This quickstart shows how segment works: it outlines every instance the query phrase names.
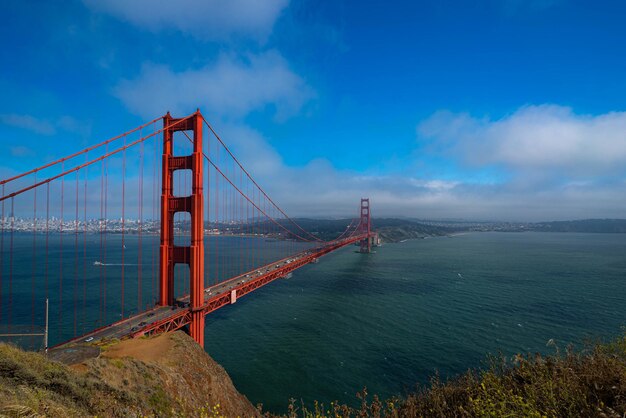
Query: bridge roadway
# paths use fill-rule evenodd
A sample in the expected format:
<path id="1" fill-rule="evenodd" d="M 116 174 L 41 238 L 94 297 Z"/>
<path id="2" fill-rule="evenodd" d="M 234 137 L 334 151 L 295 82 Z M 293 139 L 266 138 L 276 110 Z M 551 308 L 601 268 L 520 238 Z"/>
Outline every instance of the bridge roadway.
<path id="1" fill-rule="evenodd" d="M 283 278 L 295 270 L 309 263 L 316 262 L 318 258 L 333 251 L 364 239 L 367 235 L 359 235 L 328 243 L 323 246 L 307 250 L 286 258 L 240 275 L 206 288 L 204 292 L 204 304 L 200 309 L 204 311 L 205 315 L 227 305 L 235 303 L 237 299 L 279 278 Z M 177 299 L 174 306 L 156 306 L 151 309 L 80 336 L 54 347 L 59 348 L 72 343 L 85 342 L 94 342 L 104 339 L 135 337 L 171 331 L 181 328 L 191 322 L 191 312 L 189 306 L 189 295 Z"/>

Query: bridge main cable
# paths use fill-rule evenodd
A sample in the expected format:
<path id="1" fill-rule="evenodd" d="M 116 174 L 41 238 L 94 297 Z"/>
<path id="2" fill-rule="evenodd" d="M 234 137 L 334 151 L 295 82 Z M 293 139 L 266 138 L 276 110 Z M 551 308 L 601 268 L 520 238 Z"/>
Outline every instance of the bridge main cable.
<path id="1" fill-rule="evenodd" d="M 82 154 L 85 154 L 93 150 L 109 144 L 119 139 L 141 130 L 161 119 L 162 118 L 156 118 L 151 121 L 137 127 L 124 133 L 97 144 L 89 147 L 70 155 L 25 172 L 4 180 L 0 180 L 0 185 L 6 184 L 18 179 L 58 164 L 65 162 Z"/>
<path id="2" fill-rule="evenodd" d="M 337 241 L 347 233 L 357 219 L 353 219 L 344 232 L 332 240 L 324 241 L 305 230 L 288 216 L 265 192 L 252 177 L 228 148 L 206 120 L 202 118 L 205 123 L 231 157 L 264 196 L 271 202 L 273 206 L 283 214 L 287 220 L 288 220 L 306 234 L 314 238 L 316 241 L 324 243 L 332 243 Z M 222 177 L 242 196 L 265 216 L 275 224 L 290 234 L 306 242 L 312 242 L 312 240 L 305 238 L 288 229 L 283 225 L 267 213 L 244 193 L 211 159 L 204 151 L 202 153 L 205 158 Z M 189 141 L 193 141 L 185 131 L 183 133 Z M 357 229 L 355 229 L 349 236 L 353 236 Z"/>
<path id="3" fill-rule="evenodd" d="M 252 200 L 238 187 L 234 183 L 229 177 L 225 175 L 221 169 L 203 152 L 203 155 L 205 158 L 224 179 L 242 196 L 257 209 L 270 220 L 279 227 L 286 231 L 288 233 L 304 241 L 311 242 L 311 240 L 303 237 L 286 228 L 271 216 L 266 213 L 263 209 Z"/>
<path id="4" fill-rule="evenodd" d="M 355 217 L 347 227 L 345 231 L 340 235 L 338 237 L 331 241 L 332 242 L 340 240 L 343 236 L 347 234 L 347 233 L 353 225 L 354 223 L 357 219 Z M 349 236 L 348 234 L 348 238 L 354 235 L 354 234 L 360 225 L 360 223 L 352 232 Z"/>
<path id="5" fill-rule="evenodd" d="M 45 184 L 49 183 L 59 178 L 66 176 L 66 175 L 80 170 L 121 152 L 138 144 L 146 141 L 146 140 L 159 134 L 165 129 L 181 123 L 190 117 L 187 117 L 179 120 L 165 128 L 162 128 L 144 137 L 138 139 L 113 151 L 111 151 L 97 158 L 90 160 L 71 169 L 64 171 L 61 173 L 21 189 L 7 195 L 0 196 L 0 202 L 14 197 Z M 22 177 L 27 174 L 35 172 L 35 170 L 31 170 L 23 175 L 16 176 L 16 178 Z M 49 164 L 45 166 L 48 167 L 55 164 Z M 84 150 L 76 154 L 77 155 L 85 151 Z M 10 180 L 11 179 L 5 181 L 5 183 Z M 68 156 L 64 161 L 68 159 Z"/>
<path id="6" fill-rule="evenodd" d="M 312 240 L 303 237 L 288 229 L 274 218 L 271 216 L 251 199 L 237 186 L 233 182 L 211 159 L 204 151 L 202 153 L 204 157 L 210 164 L 235 190 L 273 223 L 288 233 L 306 242 L 312 242 Z M 183 133 L 191 142 L 192 140 L 184 130 Z M 239 164 L 230 151 L 228 152 L 234 160 Z M 255 183 L 254 184 L 257 185 L 257 189 L 265 194 L 261 188 Z M 321 241 L 318 237 L 316 241 Z M 253 182 L 255 181 L 249 177 Z M 269 196 L 265 195 L 269 199 Z M 278 207 L 274 204 L 276 208 Z"/>

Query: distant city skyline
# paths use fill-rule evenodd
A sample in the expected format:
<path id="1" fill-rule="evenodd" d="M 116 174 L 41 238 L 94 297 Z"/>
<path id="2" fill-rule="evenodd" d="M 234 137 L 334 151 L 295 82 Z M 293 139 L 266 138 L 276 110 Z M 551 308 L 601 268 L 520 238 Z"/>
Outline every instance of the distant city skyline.
<path id="1" fill-rule="evenodd" d="M 279 0 L 221 2 L 193 0 L 177 2 L 71 0 L 62 4 L 10 0 L 5 6 L 5 23 L 0 29 L 3 39 L 11 40 L 1 52 L 0 87 L 7 98 L 0 106 L 0 179 L 66 155 L 171 111 L 174 116 L 189 114 L 199 107 L 250 172 L 284 210 L 293 217 L 353 217 L 360 197 L 370 197 L 374 217 L 396 217 L 506 221 L 541 221 L 598 218 L 626 218 L 626 56 L 621 52 L 626 41 L 626 6 L 618 2 L 483 0 L 471 3 L 450 1 L 404 1 L 320 2 Z M 116 212 L 119 202 L 111 200 L 111 211 Z"/>

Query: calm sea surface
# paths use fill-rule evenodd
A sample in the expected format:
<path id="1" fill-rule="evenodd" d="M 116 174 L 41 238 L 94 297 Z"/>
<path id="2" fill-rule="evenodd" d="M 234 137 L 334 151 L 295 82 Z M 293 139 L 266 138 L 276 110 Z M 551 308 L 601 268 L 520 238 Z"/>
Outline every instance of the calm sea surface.
<path id="1" fill-rule="evenodd" d="M 522 233 L 475 233 L 385 245 L 368 255 L 354 253 L 355 247 L 345 248 L 295 272 L 290 280 L 279 280 L 207 317 L 205 350 L 227 370 L 238 389 L 252 401 L 274 411 L 284 411 L 289 399 L 354 402 L 356 392 L 366 386 L 370 392 L 385 396 L 401 394 L 428 380 L 436 371 L 446 377 L 480 365 L 488 353 L 553 352 L 545 343 L 552 338 L 561 346 L 591 338 L 610 338 L 620 334 L 626 321 L 626 234 Z M 43 323 L 42 303 L 47 293 L 50 300 L 51 343 L 56 343 L 121 317 L 121 237 L 112 235 L 105 240 L 106 260 L 98 236 L 64 236 L 62 247 L 58 235 L 49 237 L 48 263 L 45 258 L 43 237 L 35 237 L 36 262 L 32 262 L 33 235 L 15 233 L 11 273 L 10 236 L 5 231 L 0 283 L 0 329 L 24 330 L 29 327 Z M 141 259 L 137 259 L 137 237 L 129 236 L 125 238 L 125 283 L 124 316 L 150 305 L 155 300 L 153 272 L 157 237 L 143 237 Z M 207 284 L 217 276 L 224 277 L 245 266 L 238 262 L 238 250 L 255 251 L 255 264 L 275 258 L 289 243 L 271 243 L 259 238 L 221 238 L 219 255 L 211 254 L 212 241 L 207 240 Z M 177 294 L 185 292 L 185 278 L 177 281 Z M 93 261 L 104 261 L 107 267 L 93 265 Z M 217 258 L 223 267 L 215 268 Z M 102 292 L 108 295 L 103 304 Z"/>
<path id="2" fill-rule="evenodd" d="M 239 300 L 236 307 L 222 310 L 208 317 L 205 349 L 228 371 L 237 387 L 254 403 L 261 402 L 270 410 L 284 410 L 289 398 L 328 401 L 335 399 L 354 402 L 354 394 L 364 386 L 370 391 L 384 396 L 398 394 L 428 380 L 437 370 L 444 376 L 462 372 L 469 367 L 480 366 L 488 353 L 551 352 L 546 342 L 552 338 L 561 346 L 591 338 L 610 338 L 620 334 L 626 318 L 626 235 L 531 233 L 473 233 L 449 238 L 436 238 L 383 245 L 375 254 L 363 255 L 344 249 L 294 273 L 293 278 L 275 283 L 251 297 Z"/>

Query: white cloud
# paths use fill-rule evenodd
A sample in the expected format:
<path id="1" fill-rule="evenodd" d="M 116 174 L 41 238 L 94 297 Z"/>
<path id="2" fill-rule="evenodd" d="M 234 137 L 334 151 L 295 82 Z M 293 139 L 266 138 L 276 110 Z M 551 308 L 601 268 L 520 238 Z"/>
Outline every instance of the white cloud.
<path id="1" fill-rule="evenodd" d="M 621 165 L 626 162 L 625 113 L 613 113 L 597 116 L 579 116 L 566 108 L 555 106 L 537 106 L 524 108 L 499 120 L 477 119 L 470 116 L 440 112 L 420 125 L 419 132 L 433 140 L 434 148 L 448 153 L 451 158 L 460 158 L 479 169 L 486 165 L 498 165 L 510 168 L 515 174 L 505 180 L 477 184 L 462 178 L 453 179 L 421 178 L 409 174 L 383 176 L 337 169 L 324 159 L 313 160 L 302 167 L 288 167 L 278 153 L 261 134 L 248 127 L 238 125 L 217 127 L 226 142 L 265 189 L 288 213 L 297 216 L 356 216 L 360 197 L 371 197 L 373 216 L 403 216 L 434 219 L 449 218 L 483 220 L 549 220 L 626 217 L 625 173 Z"/>
<path id="2" fill-rule="evenodd" d="M 43 135 L 54 135 L 56 132 L 54 125 L 48 121 L 40 119 L 30 115 L 20 114 L 0 114 L 0 123 L 15 127 L 22 128 Z"/>
<path id="3" fill-rule="evenodd" d="M 272 178 L 281 176 L 284 172 L 284 163 L 278 151 L 273 148 L 260 133 L 245 125 L 239 124 L 226 123 L 220 125 L 218 129 L 218 133 L 224 140 L 227 146 L 234 151 L 235 155 L 245 168 L 254 176 L 260 178 Z"/>
<path id="4" fill-rule="evenodd" d="M 358 207 L 361 197 L 371 197 L 375 205 L 374 216 L 420 216 L 425 204 L 436 205 L 436 202 L 444 200 L 457 183 L 446 181 L 427 181 L 419 179 L 393 176 L 375 176 L 347 170 L 337 170 L 331 163 L 324 159 L 315 159 L 300 167 L 291 167 L 285 164 L 280 155 L 259 132 L 244 125 L 238 124 L 221 123 L 215 126 L 218 133 L 241 162 L 271 197 L 289 214 L 295 216 L 348 217 L 358 215 Z M 429 213 L 434 216 L 436 212 Z"/>
<path id="5" fill-rule="evenodd" d="M 34 154 L 34 150 L 28 147 L 20 145 L 15 145 L 17 146 L 11 146 L 9 150 L 10 150 L 11 155 L 15 157 L 21 157 L 30 156 Z"/>
<path id="6" fill-rule="evenodd" d="M 481 220 L 526 220 L 535 221 L 590 218 L 597 217 L 626 218 L 626 197 L 619 191 L 625 184 L 617 185 L 590 184 L 585 186 L 567 185 L 535 190 L 529 189 L 517 190 L 513 185 L 481 185 L 449 182 L 397 176 L 382 177 L 358 174 L 334 169 L 330 165 L 318 162 L 313 162 L 304 168 L 296 169 L 283 169 L 283 174 L 271 178 L 265 177 L 261 179 L 261 184 L 269 184 L 270 195 L 291 214 L 302 216 L 356 216 L 360 197 L 367 197 L 371 199 L 373 217 L 404 216 L 425 219 L 442 219 L 447 218 Z"/>
<path id="7" fill-rule="evenodd" d="M 551 105 L 523 107 L 514 113 L 496 120 L 474 118 L 466 114 L 456 114 L 440 111 L 418 126 L 419 135 L 432 140 L 435 148 L 458 158 L 472 166 L 498 165 L 519 173 L 530 174 L 552 173 L 576 177 L 612 175 L 622 172 L 626 159 L 626 112 L 613 112 L 595 116 L 575 114 L 570 108 Z"/>
<path id="8" fill-rule="evenodd" d="M 76 134 L 82 137 L 86 137 L 90 135 L 91 131 L 91 124 L 79 121 L 72 117 L 68 116 L 63 116 L 55 120 L 44 119 L 25 114 L 0 114 L 0 123 L 28 130 L 41 135 L 51 136 L 56 134 L 59 130 Z"/>
<path id="9" fill-rule="evenodd" d="M 591 218 L 626 218 L 626 182 L 624 177 L 607 182 L 594 177 L 537 183 L 528 188 L 516 181 L 488 184 L 475 184 L 462 179 L 448 180 L 433 178 L 420 178 L 409 173 L 401 175 L 374 175 L 369 173 L 337 169 L 326 159 L 316 159 L 303 166 L 295 167 L 287 165 L 279 153 L 261 133 L 239 122 L 220 120 L 214 126 L 222 138 L 267 193 L 291 216 L 328 217 L 353 217 L 358 215 L 358 205 L 361 197 L 370 197 L 372 206 L 372 214 L 376 217 L 404 216 L 425 219 L 524 220 L 534 221 Z M 137 214 L 137 172 L 127 172 L 126 209 L 132 218 Z M 145 208 L 150 208 L 154 199 L 149 158 L 146 162 L 144 189 Z M 109 206 L 109 214 L 119 214 L 121 192 L 113 187 L 121 183 L 110 177 L 111 182 Z M 119 157 L 108 164 L 109 175 L 121 176 L 121 161 Z M 135 167 L 139 150 L 127 153 L 128 167 Z M 211 156 L 226 173 L 232 174 L 233 165 L 220 164 L 213 149 Z M 99 199 L 100 182 L 89 188 L 95 202 Z M 21 200 L 24 212 L 29 210 L 32 200 Z M 152 163 L 158 167 L 161 161 L 156 157 Z M 215 141 L 210 141 L 211 146 L 215 148 Z M 100 173 L 97 168 L 90 173 Z M 91 212 L 98 214 L 98 207 Z M 152 212 L 143 215 L 150 218 Z M 222 159 L 226 154 L 221 151 Z"/>
<path id="10" fill-rule="evenodd" d="M 168 110 L 174 115 L 187 114 L 199 107 L 209 116 L 242 117 L 254 110 L 261 109 L 269 105 L 275 107 L 276 117 L 280 119 L 285 118 L 299 111 L 306 102 L 314 97 L 314 93 L 304 80 L 291 71 L 287 63 L 279 53 L 271 51 L 257 55 L 251 55 L 244 59 L 237 59 L 230 55 L 221 55 L 214 64 L 198 69 L 175 72 L 166 66 L 149 63 L 145 64 L 138 78 L 131 80 L 123 80 L 114 88 L 114 93 L 126 105 L 129 110 L 144 117 L 152 117 L 163 114 Z"/>
<path id="11" fill-rule="evenodd" d="M 73 133 L 85 138 L 91 136 L 92 127 L 90 122 L 80 121 L 70 116 L 63 116 L 57 121 L 56 125 L 61 129 L 67 132 Z"/>
<path id="12" fill-rule="evenodd" d="M 263 41 L 271 32 L 274 24 L 289 2 L 288 0 L 180 0 L 176 1 L 164 0 L 83 0 L 84 4 L 90 8 L 99 12 L 106 13 L 135 25 L 155 32 L 165 29 L 172 28 L 201 39 L 214 40 L 222 40 L 235 35 L 250 36 Z"/>

